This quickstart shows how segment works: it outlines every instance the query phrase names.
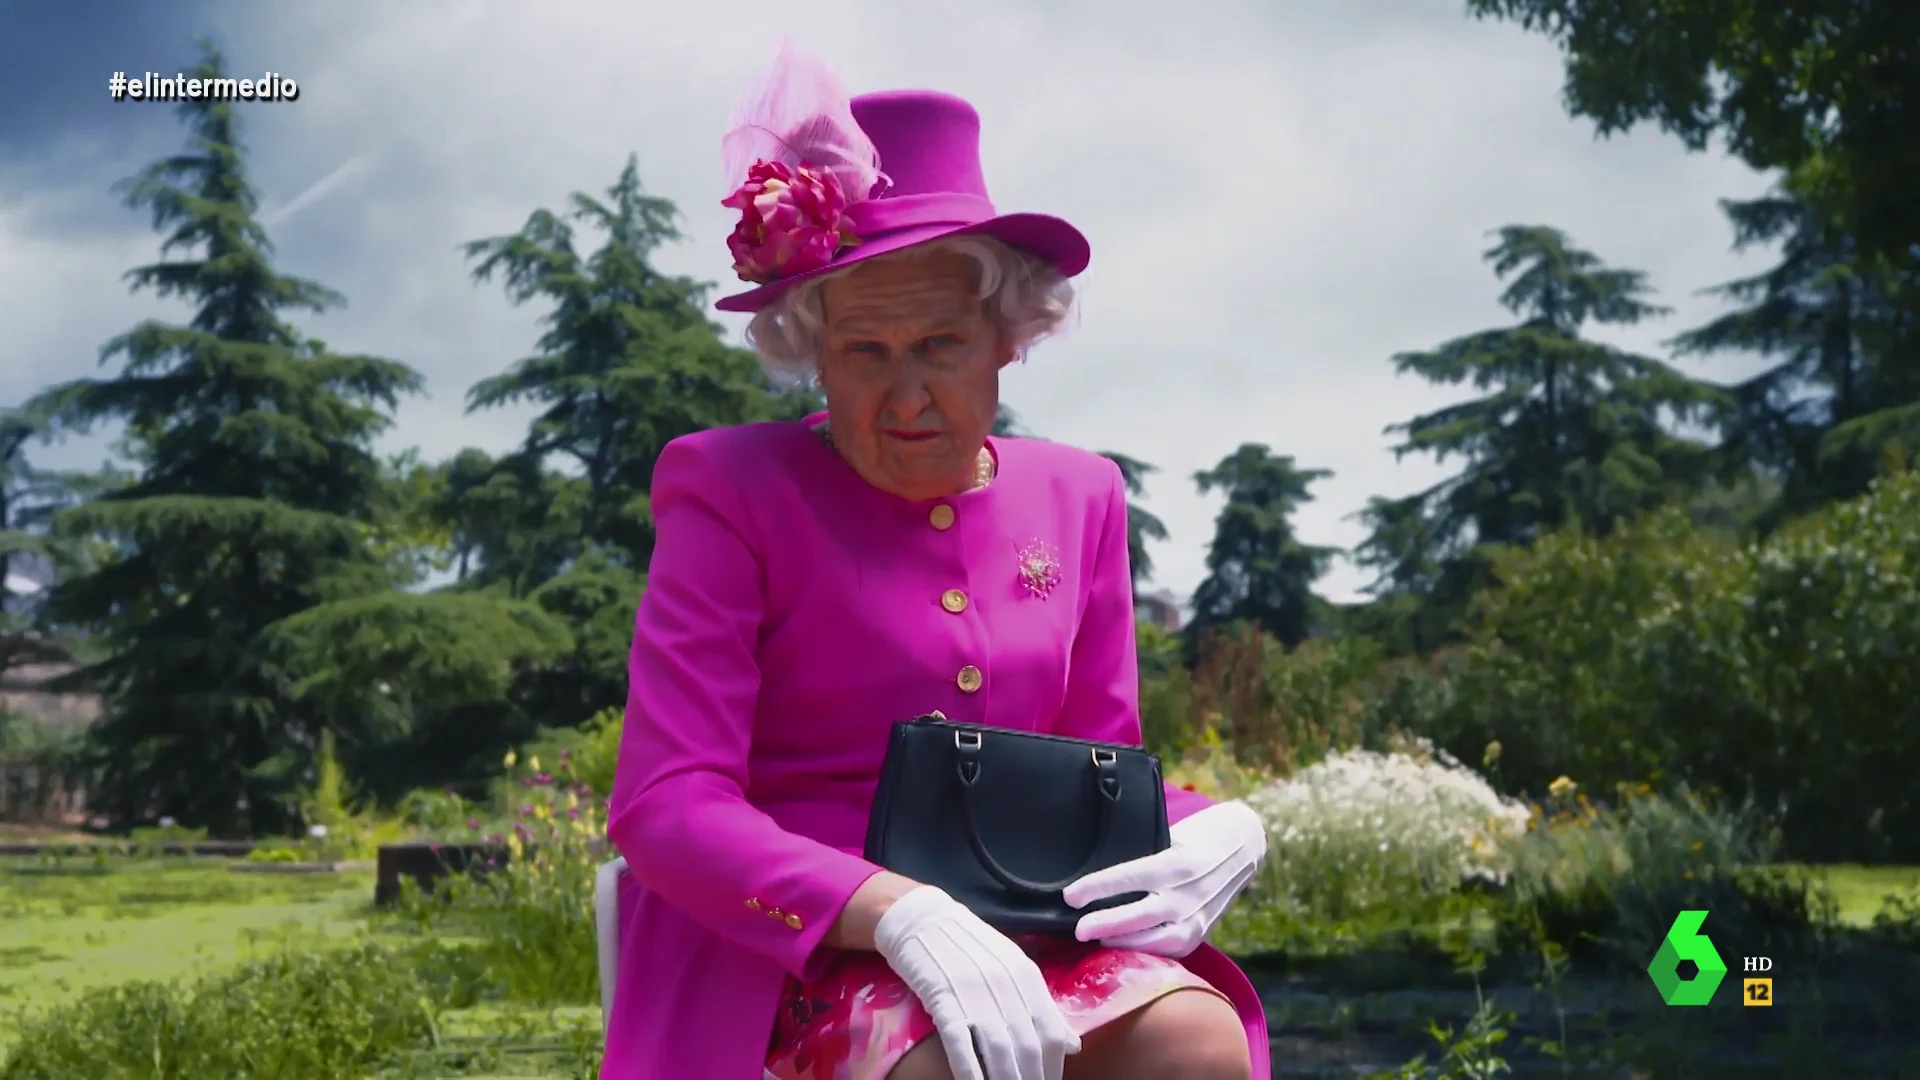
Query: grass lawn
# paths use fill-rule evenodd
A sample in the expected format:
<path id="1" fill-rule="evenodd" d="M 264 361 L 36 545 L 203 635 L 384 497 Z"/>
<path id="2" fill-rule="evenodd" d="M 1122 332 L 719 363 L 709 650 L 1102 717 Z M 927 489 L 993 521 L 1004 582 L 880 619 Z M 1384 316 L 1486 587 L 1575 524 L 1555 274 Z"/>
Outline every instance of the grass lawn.
<path id="1" fill-rule="evenodd" d="M 1902 867 L 1838 865 L 1816 869 L 1839 903 L 1841 921 L 1848 925 L 1864 927 L 1871 924 L 1874 915 L 1884 907 L 1887 897 L 1902 894 L 1920 885 L 1920 867 Z"/>
<path id="2" fill-rule="evenodd" d="M 92 860 L 72 857 L 53 864 L 25 858 L 0 858 L 0 1061 L 16 1038 L 18 1020 L 70 1001 L 91 988 L 139 980 L 186 979 L 284 948 L 317 949 L 354 941 L 367 933 L 373 887 L 371 873 L 285 874 L 229 871 L 225 859 Z M 445 1016 L 440 1054 L 469 1061 L 455 1073 L 465 1080 L 535 1080 L 573 1075 L 547 1063 L 568 1058 L 566 1028 L 598 1030 L 598 1006 L 554 1010 L 487 1006 Z M 474 1046 L 488 1046 L 504 1072 L 473 1067 Z"/>
<path id="3" fill-rule="evenodd" d="M 139 979 L 170 979 L 230 965 L 246 957 L 285 946 L 320 947 L 358 934 L 373 891 L 371 874 L 297 875 L 229 872 L 223 860 L 162 859 L 149 862 L 113 861 L 102 866 L 81 857 L 57 862 L 0 858 L 0 1047 L 11 1042 L 18 1017 L 66 1002 L 86 989 Z"/>

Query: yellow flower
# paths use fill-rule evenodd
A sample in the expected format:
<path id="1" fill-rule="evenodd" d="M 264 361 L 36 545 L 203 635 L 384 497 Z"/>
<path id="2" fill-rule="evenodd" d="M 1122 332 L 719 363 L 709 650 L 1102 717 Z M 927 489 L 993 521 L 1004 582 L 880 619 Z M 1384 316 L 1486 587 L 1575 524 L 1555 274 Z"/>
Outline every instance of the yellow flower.
<path id="1" fill-rule="evenodd" d="M 1483 765 L 1490 767 L 1499 760 L 1502 750 L 1502 745 L 1497 739 L 1487 744 L 1483 753 Z"/>
<path id="2" fill-rule="evenodd" d="M 517 763 L 517 755 L 513 750 L 509 750 L 505 755 L 503 759 L 503 765 L 507 768 L 511 768 Z"/>
<path id="3" fill-rule="evenodd" d="M 1564 799 L 1572 795 L 1577 789 L 1577 784 L 1566 776 L 1562 775 L 1554 780 L 1549 786 L 1549 792 L 1554 798 Z"/>
<path id="4" fill-rule="evenodd" d="M 1691 846 L 1691 850 L 1697 852 L 1702 850 L 1704 846 L 1704 841 L 1696 841 Z"/>
<path id="5" fill-rule="evenodd" d="M 535 773 L 541 772 L 541 767 L 539 759 L 536 755 L 528 759 L 528 768 Z"/>

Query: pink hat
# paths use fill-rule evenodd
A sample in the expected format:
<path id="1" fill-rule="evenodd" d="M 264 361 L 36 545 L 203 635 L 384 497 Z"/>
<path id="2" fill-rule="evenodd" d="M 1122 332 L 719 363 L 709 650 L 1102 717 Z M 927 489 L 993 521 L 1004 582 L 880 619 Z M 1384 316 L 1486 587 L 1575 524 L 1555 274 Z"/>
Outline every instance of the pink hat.
<path id="1" fill-rule="evenodd" d="M 980 121 L 976 110 L 962 98 L 931 91 L 892 91 L 846 99 L 831 71 L 785 47 L 770 76 L 744 101 L 722 146 L 729 184 L 739 186 L 723 204 L 742 213 L 729 242 L 738 275 L 758 287 L 719 299 L 718 310 L 749 313 L 768 305 L 787 287 L 905 247 L 958 235 L 987 235 L 1047 261 L 1069 278 L 1083 271 L 1091 258 L 1087 239 L 1070 223 L 1049 215 L 997 212 L 987 193 L 979 158 Z"/>

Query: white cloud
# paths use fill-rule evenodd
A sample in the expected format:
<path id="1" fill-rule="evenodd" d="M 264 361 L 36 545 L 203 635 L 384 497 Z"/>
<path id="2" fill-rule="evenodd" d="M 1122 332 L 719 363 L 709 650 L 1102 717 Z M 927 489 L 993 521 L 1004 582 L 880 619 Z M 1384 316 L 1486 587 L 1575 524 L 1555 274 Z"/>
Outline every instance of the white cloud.
<path id="1" fill-rule="evenodd" d="M 531 209 L 610 184 L 631 149 L 650 188 L 681 203 L 691 243 L 663 254 L 663 267 L 728 285 L 717 141 L 736 94 L 759 70 L 782 32 L 838 65 L 855 91 L 916 84 L 959 92 L 981 108 L 989 180 L 1002 207 L 1062 213 L 1090 233 L 1096 256 L 1084 283 L 1084 324 L 1008 377 L 1006 398 L 1039 433 L 1095 448 L 1120 449 L 1162 467 L 1149 500 L 1174 535 L 1154 553 L 1162 582 L 1185 594 L 1199 581 L 1216 501 L 1199 497 L 1186 478 L 1249 440 L 1336 472 L 1298 523 L 1309 540 L 1350 546 L 1361 534 L 1349 516 L 1371 495 L 1405 493 L 1440 476 L 1431 465 L 1394 462 L 1381 428 L 1450 399 L 1445 391 L 1394 378 L 1388 357 L 1501 321 L 1495 281 L 1478 260 L 1488 229 L 1511 222 L 1555 224 L 1614 264 L 1647 269 L 1679 316 L 1615 338 L 1643 350 L 1712 310 L 1689 292 L 1752 267 L 1731 255 L 1714 199 L 1761 191 L 1763 178 L 1651 132 L 1603 143 L 1560 110 L 1560 60 L 1545 42 L 1458 16 L 1452 4 L 1311 1 L 1279 6 L 1227 0 L 1175 21 L 1130 6 L 1022 3 L 741 2 L 722 4 L 415 2 L 233 8 L 224 33 L 235 66 L 275 70 L 300 81 L 300 100 L 251 109 L 255 173 L 284 218 L 276 232 L 285 267 L 341 289 L 354 306 L 314 328 L 334 345 L 403 358 L 429 375 L 433 396 L 407 405 L 396 437 L 439 455 L 469 444 L 501 449 L 518 439 L 525 414 L 461 415 L 464 389 L 530 350 L 538 312 L 508 308 L 496 288 L 471 285 L 458 245 L 517 228 Z M 33 290 L 20 332 L 40 346 L 0 379 L 5 391 L 74 374 L 97 344 L 133 320 L 116 275 L 153 249 L 132 214 L 123 233 L 70 246 L 44 236 L 14 247 L 34 219 L 32 204 L 0 209 L 0 288 Z M 369 164 L 326 198 L 308 195 L 345 161 Z M 1345 567 L 1324 582 L 1329 592 L 1350 592 L 1363 578 Z M 1698 370 L 1726 376 L 1738 361 Z"/>

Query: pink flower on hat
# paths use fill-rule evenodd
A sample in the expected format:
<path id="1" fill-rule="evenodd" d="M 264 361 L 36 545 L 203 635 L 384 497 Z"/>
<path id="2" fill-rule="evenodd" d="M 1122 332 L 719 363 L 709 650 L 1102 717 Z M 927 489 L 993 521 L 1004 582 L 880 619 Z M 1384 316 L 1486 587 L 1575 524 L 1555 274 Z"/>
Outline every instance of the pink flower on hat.
<path id="1" fill-rule="evenodd" d="M 758 160 L 750 167 L 746 182 L 721 204 L 741 212 L 741 220 L 727 240 L 737 275 L 744 281 L 760 284 L 827 266 L 841 249 L 857 242 L 843 216 L 848 203 L 835 176 L 802 163 L 796 168 L 777 161 Z"/>

